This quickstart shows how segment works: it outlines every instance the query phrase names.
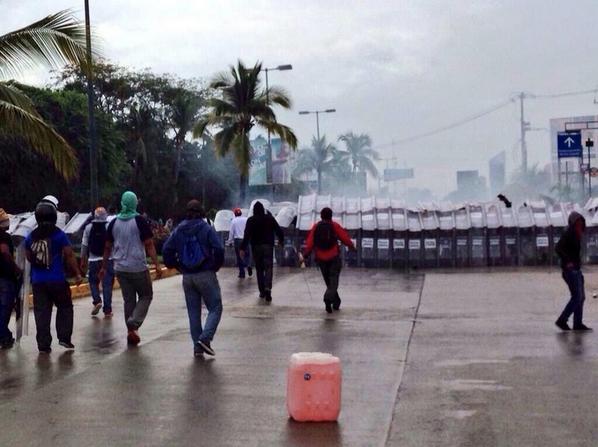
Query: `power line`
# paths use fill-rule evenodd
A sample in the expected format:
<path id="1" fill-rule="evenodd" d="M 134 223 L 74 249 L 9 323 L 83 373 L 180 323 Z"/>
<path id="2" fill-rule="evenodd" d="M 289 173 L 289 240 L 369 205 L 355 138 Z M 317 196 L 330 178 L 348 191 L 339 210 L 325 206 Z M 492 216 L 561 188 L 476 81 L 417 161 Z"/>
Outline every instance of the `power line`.
<path id="1" fill-rule="evenodd" d="M 536 94 L 530 93 L 528 97 L 532 99 L 541 98 L 539 99 L 548 98 L 555 98 L 571 96 L 579 96 L 589 94 L 595 94 L 598 92 L 598 88 L 590 90 L 584 90 L 578 91 L 566 92 L 551 94 Z"/>

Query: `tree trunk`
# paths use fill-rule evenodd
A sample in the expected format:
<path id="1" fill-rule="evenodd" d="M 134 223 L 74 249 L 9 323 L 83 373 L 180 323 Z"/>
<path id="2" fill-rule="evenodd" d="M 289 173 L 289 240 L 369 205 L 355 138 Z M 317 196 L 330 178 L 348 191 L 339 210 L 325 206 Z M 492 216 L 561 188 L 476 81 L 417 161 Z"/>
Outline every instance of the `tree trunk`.
<path id="1" fill-rule="evenodd" d="M 322 174 L 321 169 L 318 169 L 317 172 L 317 189 L 318 195 L 321 194 L 321 186 Z"/>
<path id="2" fill-rule="evenodd" d="M 244 174 L 240 173 L 240 201 L 241 205 L 244 204 L 246 197 L 247 180 Z"/>

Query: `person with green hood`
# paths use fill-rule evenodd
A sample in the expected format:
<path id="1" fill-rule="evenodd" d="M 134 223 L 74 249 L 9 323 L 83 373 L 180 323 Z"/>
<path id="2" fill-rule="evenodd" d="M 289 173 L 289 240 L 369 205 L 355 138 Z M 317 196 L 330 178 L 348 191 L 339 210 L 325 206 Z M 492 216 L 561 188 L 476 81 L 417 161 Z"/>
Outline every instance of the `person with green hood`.
<path id="1" fill-rule="evenodd" d="M 137 212 L 138 198 L 132 191 L 127 191 L 122 195 L 121 204 L 121 211 L 113 221 L 108 226 L 102 266 L 99 275 L 100 279 L 104 277 L 110 258 L 113 260 L 115 273 L 120 285 L 124 301 L 124 314 L 128 332 L 127 339 L 129 344 L 136 345 L 140 342 L 138 331 L 146 316 L 153 297 L 152 281 L 146 260 L 148 255 L 151 259 L 155 266 L 157 279 L 162 276 L 153 239 L 153 234 L 149 223 Z"/>

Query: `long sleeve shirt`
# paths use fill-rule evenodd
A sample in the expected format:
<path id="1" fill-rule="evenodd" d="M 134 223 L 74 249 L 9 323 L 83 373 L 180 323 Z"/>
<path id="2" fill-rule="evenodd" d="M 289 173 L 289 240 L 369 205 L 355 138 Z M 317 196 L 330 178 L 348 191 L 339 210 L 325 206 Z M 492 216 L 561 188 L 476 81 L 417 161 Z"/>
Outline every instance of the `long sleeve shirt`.
<path id="1" fill-rule="evenodd" d="M 239 216 L 232 219 L 228 237 L 227 242 L 230 243 L 234 242 L 235 239 L 243 239 L 246 226 L 248 218 L 244 216 Z"/>
<path id="2" fill-rule="evenodd" d="M 332 247 L 328 249 L 322 249 L 315 246 L 314 239 L 315 229 L 319 223 L 315 223 L 312 227 L 307 236 L 306 242 L 306 246 L 304 254 L 307 257 L 315 248 L 315 256 L 317 261 L 329 261 L 340 255 L 340 248 L 338 244 L 336 244 Z M 348 233 L 341 225 L 334 221 L 331 221 L 335 233 L 338 239 L 345 245 L 351 249 L 355 248 L 353 243 Z"/>
<path id="3" fill-rule="evenodd" d="M 262 215 L 255 215 L 248 218 L 241 247 L 244 251 L 250 243 L 252 246 L 263 245 L 274 245 L 274 240 L 275 234 L 278 239 L 281 246 L 284 242 L 284 235 L 283 231 L 274 217 L 269 213 Z"/>

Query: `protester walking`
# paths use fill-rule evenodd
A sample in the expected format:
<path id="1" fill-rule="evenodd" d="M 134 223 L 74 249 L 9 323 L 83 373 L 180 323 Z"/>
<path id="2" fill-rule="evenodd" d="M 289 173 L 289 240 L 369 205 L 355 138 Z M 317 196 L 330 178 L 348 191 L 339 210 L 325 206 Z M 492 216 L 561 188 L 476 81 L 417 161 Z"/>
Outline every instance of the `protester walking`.
<path id="1" fill-rule="evenodd" d="M 245 278 L 245 270 L 247 270 L 247 274 L 250 278 L 252 275 L 252 270 L 249 250 L 244 250 L 244 256 L 241 256 L 241 248 L 247 221 L 247 217 L 243 216 L 241 208 L 235 208 L 233 211 L 235 217 L 232 219 L 227 243 L 234 246 L 237 262 L 237 266 L 239 270 L 238 278 Z"/>
<path id="2" fill-rule="evenodd" d="M 350 237 L 345 229 L 339 224 L 332 220 L 333 213 L 330 208 L 326 207 L 321 210 L 321 221 L 313 225 L 307 236 L 306 243 L 306 247 L 303 255 L 306 259 L 314 250 L 316 261 L 319 267 L 326 285 L 326 290 L 324 296 L 325 309 L 329 313 L 340 309 L 341 299 L 338 293 L 339 281 L 340 274 L 342 267 L 342 262 L 340 256 L 340 251 L 339 240 L 351 250 L 355 252 L 355 247 Z"/>
<path id="3" fill-rule="evenodd" d="M 253 215 L 247 219 L 243 240 L 241 244 L 240 256 L 243 258 L 250 245 L 255 266 L 260 298 L 264 298 L 268 302 L 272 302 L 273 259 L 274 237 L 277 236 L 280 246 L 284 246 L 284 233 L 271 213 L 265 211 L 263 204 L 258 201 L 254 203 L 253 211 Z"/>
<path id="4" fill-rule="evenodd" d="M 21 275 L 21 271 L 16 264 L 14 258 L 14 246 L 11 238 L 7 231 L 10 225 L 10 220 L 9 216 L 4 210 L 0 208 L 0 349 L 10 349 L 14 344 L 14 338 L 9 326 L 11 315 L 15 306 L 19 285 Z"/>
<path id="5" fill-rule="evenodd" d="M 584 217 L 580 214 L 574 211 L 569 215 L 568 222 L 568 226 L 556 246 L 556 251 L 559 257 L 562 270 L 562 276 L 568 287 L 570 292 L 570 299 L 555 323 L 559 328 L 565 331 L 571 330 L 568 324 L 569 317 L 573 314 L 573 330 L 580 331 L 588 331 L 592 329 L 583 324 L 583 309 L 585 298 L 585 282 L 583 274 L 581 270 L 581 241 L 586 228 L 586 222 Z"/>
<path id="6" fill-rule="evenodd" d="M 127 338 L 129 344 L 136 345 L 141 341 L 138 331 L 146 318 L 153 296 L 152 281 L 145 257 L 150 257 L 155 266 L 157 278 L 161 278 L 162 274 L 153 240 L 153 235 L 149 223 L 137 212 L 138 200 L 136 195 L 132 191 L 127 191 L 122 195 L 120 212 L 115 219 L 111 221 L 108 227 L 101 271 L 99 276 L 102 281 L 107 274 L 111 256 L 114 263 L 114 270 L 120 285 L 124 303 L 124 316 L 128 331 Z"/>
<path id="7" fill-rule="evenodd" d="M 71 350 L 75 348 L 71 340 L 73 328 L 73 307 L 70 288 L 64 266 L 66 264 L 75 276 L 77 285 L 81 284 L 81 275 L 69 240 L 65 233 L 56 226 L 57 218 L 57 208 L 53 201 L 42 200 L 35 209 L 35 218 L 38 226 L 25 238 L 26 255 L 31 265 L 31 277 L 36 327 L 36 337 L 39 353 L 50 353 L 52 338 L 50 328 L 53 306 L 57 307 L 56 318 L 56 331 L 60 345 Z"/>
<path id="8" fill-rule="evenodd" d="M 81 269 L 84 274 L 88 270 L 88 278 L 90 290 L 92 298 L 92 307 L 91 315 L 96 316 L 103 307 L 104 317 L 109 318 L 113 316 L 112 307 L 112 296 L 114 280 L 114 275 L 113 260 L 109 258 L 101 283 L 102 287 L 100 295 L 100 284 L 99 273 L 102 267 L 102 263 L 105 245 L 107 237 L 108 215 L 104 207 L 99 207 L 94 212 L 94 219 L 85 227 L 82 239 L 81 252 Z"/>
<path id="9" fill-rule="evenodd" d="M 177 268 L 183 275 L 182 281 L 187 308 L 191 335 L 195 356 L 200 356 L 205 353 L 214 357 L 215 352 L 211 345 L 221 318 L 222 310 L 221 291 L 216 273 L 224 263 L 224 247 L 214 228 L 204 221 L 205 212 L 198 200 L 191 200 L 186 206 L 186 219 L 179 224 L 164 244 L 163 249 L 163 256 L 166 267 Z M 208 314 L 203 329 L 201 315 L 202 300 L 208 310 Z"/>

